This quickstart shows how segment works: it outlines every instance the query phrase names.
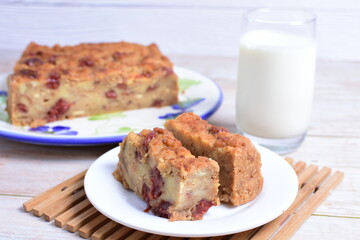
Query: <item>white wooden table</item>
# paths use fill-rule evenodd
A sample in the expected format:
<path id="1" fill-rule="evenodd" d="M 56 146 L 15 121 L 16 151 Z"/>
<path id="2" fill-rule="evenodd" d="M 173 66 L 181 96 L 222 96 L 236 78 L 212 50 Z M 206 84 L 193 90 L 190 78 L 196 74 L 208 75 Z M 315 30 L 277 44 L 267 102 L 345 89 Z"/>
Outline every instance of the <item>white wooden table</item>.
<path id="1" fill-rule="evenodd" d="M 328 166 L 335 170 L 339 170 L 345 172 L 345 177 L 343 181 L 294 236 L 294 239 L 359 239 L 360 233 L 360 100 L 360 62 L 333 62 L 319 61 L 316 82 L 315 98 L 312 119 L 307 138 L 299 150 L 289 155 L 296 159 L 322 166 Z M 78 236 L 56 227 L 51 223 L 25 212 L 22 208 L 22 203 L 55 185 L 89 167 L 94 160 L 103 153 L 116 145 L 81 147 L 63 147 L 34 145 L 16 142 L 0 138 L 0 239 L 80 239 Z M 199 72 L 211 78 L 220 85 L 224 93 L 224 100 L 222 106 L 209 120 L 213 124 L 224 126 L 235 132 L 235 98 L 236 58 L 221 57 L 169 56 L 176 64 Z M 0 72 L 10 72 L 18 53 L 4 50 L 0 56 Z"/>

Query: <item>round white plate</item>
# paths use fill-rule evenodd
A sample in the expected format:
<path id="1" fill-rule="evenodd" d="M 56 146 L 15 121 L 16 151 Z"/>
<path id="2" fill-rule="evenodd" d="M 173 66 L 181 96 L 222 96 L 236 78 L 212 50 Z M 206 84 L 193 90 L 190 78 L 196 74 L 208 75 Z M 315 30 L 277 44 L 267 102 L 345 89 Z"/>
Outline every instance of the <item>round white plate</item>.
<path id="1" fill-rule="evenodd" d="M 283 213 L 292 203 L 296 197 L 298 186 L 298 180 L 296 174 L 293 169 L 283 158 L 267 149 L 256 145 L 262 156 L 262 171 L 264 178 L 264 184 L 263 189 L 259 196 L 254 200 L 238 207 L 233 207 L 223 204 L 215 207 L 211 207 L 201 221 L 183 221 L 169 222 L 168 219 L 158 217 L 149 212 L 143 212 L 146 208 L 146 203 L 136 196 L 134 192 L 124 189 L 121 183 L 116 180 L 112 174 L 116 167 L 118 160 L 119 147 L 113 149 L 104 154 L 93 163 L 87 172 L 85 178 L 84 183 L 86 194 L 91 203 L 103 214 L 115 221 L 131 228 L 146 232 L 163 235 L 182 237 L 206 237 L 230 234 L 248 230 L 264 224 L 274 219 Z"/>
<path id="2" fill-rule="evenodd" d="M 5 111 L 6 105 L 7 89 L 5 75 L 0 76 L 0 137 L 6 138 L 18 141 L 38 144 L 53 145 L 90 145 L 112 143 L 118 143 L 131 131 L 138 132 L 146 128 L 152 128 L 162 126 L 166 119 L 173 118 L 184 112 L 193 112 L 205 119 L 209 118 L 220 106 L 222 101 L 222 92 L 218 85 L 208 78 L 196 72 L 180 67 L 175 67 L 174 69 L 179 78 L 179 97 L 180 103 L 175 105 L 159 108 L 150 108 L 112 113 L 53 122 L 37 128 L 21 127 L 10 125 L 7 112 Z"/>

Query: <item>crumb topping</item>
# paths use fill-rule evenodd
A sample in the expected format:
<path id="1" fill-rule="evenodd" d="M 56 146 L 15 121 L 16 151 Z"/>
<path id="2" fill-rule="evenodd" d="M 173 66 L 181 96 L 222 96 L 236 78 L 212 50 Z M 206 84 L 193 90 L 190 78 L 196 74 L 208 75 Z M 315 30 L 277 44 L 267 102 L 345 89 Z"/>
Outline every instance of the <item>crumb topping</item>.
<path id="1" fill-rule="evenodd" d="M 185 123 L 180 125 L 183 128 L 185 128 L 184 131 L 196 133 L 196 135 L 201 135 L 200 138 L 208 142 L 212 142 L 213 146 L 217 146 L 221 147 L 226 146 L 230 146 L 235 148 L 238 147 L 242 147 L 251 142 L 246 137 L 236 134 L 229 133 L 227 129 L 223 127 L 217 127 L 210 124 L 206 121 L 201 119 L 201 117 L 192 113 L 184 113 L 177 117 L 176 120 L 169 120 L 167 124 L 172 124 Z"/>
<path id="2" fill-rule="evenodd" d="M 159 159 L 163 159 L 164 161 L 169 163 L 176 167 L 181 169 L 185 172 L 189 172 L 203 166 L 210 164 L 211 160 L 205 157 L 194 157 L 189 150 L 182 146 L 181 142 L 175 138 L 171 132 L 167 130 L 160 128 L 154 128 L 153 131 L 145 129 L 141 131 L 139 135 L 141 136 L 143 145 L 143 149 L 142 153 L 144 156 L 144 152 L 151 151 L 151 154 Z"/>
<path id="3" fill-rule="evenodd" d="M 156 77 L 157 75 L 166 76 L 172 72 L 172 64 L 166 56 L 162 55 L 156 44 L 151 44 L 147 46 L 125 42 L 116 42 L 118 43 L 81 44 L 74 46 L 64 46 L 56 45 L 52 47 L 44 46 L 33 43 L 29 44 L 14 68 L 14 72 L 13 77 L 14 81 L 25 81 L 34 80 L 46 82 L 50 73 L 55 72 L 65 74 L 65 78 L 59 78 L 61 82 L 70 79 L 73 81 L 80 81 L 87 79 L 101 78 L 107 76 L 111 78 L 111 74 L 120 74 L 124 76 L 124 81 L 135 81 L 138 79 Z"/>

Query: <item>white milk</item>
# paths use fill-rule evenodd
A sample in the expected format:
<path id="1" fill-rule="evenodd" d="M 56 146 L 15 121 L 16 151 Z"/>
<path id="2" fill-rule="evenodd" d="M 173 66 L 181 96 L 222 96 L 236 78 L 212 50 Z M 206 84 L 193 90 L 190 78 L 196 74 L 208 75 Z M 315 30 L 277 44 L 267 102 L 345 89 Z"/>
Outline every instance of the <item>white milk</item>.
<path id="1" fill-rule="evenodd" d="M 314 42 L 304 37 L 285 33 L 260 30 L 255 30 L 247 33 L 243 36 L 240 43 L 239 66 L 237 90 L 237 124 L 239 129 L 244 132 L 255 136 L 267 138 L 286 138 L 295 137 L 304 134 L 308 128 L 310 116 L 313 95 L 316 55 L 316 47 Z"/>

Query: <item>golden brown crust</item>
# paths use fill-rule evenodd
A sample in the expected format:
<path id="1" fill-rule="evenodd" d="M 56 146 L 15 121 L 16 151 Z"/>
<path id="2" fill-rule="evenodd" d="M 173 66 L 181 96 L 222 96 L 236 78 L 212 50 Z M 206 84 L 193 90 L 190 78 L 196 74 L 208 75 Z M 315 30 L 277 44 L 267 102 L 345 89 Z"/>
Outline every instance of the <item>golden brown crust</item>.
<path id="1" fill-rule="evenodd" d="M 165 128 L 173 132 L 174 136 L 181 141 L 183 145 L 187 148 L 196 156 L 205 156 L 216 160 L 220 166 L 220 189 L 219 187 L 220 200 L 224 202 L 230 202 L 236 206 L 251 201 L 261 192 L 263 184 L 263 178 L 261 172 L 261 161 L 260 154 L 253 145 L 250 140 L 238 134 L 229 133 L 225 128 L 214 126 L 203 120 L 198 116 L 192 113 L 184 113 L 174 120 L 170 120 L 165 123 Z"/>
<path id="2" fill-rule="evenodd" d="M 218 165 L 212 160 L 206 157 L 196 157 L 192 155 L 190 151 L 183 146 L 180 141 L 175 138 L 172 132 L 161 128 L 154 128 L 153 131 L 146 129 L 142 130 L 139 134 L 141 139 L 139 143 L 143 146 L 139 147 L 142 151 L 141 154 L 146 154 L 146 152 L 165 164 L 170 164 L 175 167 L 181 170 L 181 172 L 183 175 L 211 165 L 218 169 Z M 148 143 L 148 147 L 144 146 Z M 146 144 L 145 141 L 150 141 Z M 147 139 L 152 138 L 149 140 Z"/>
<path id="3" fill-rule="evenodd" d="M 48 75 L 52 72 L 57 72 L 65 76 L 72 81 L 87 81 L 88 79 L 101 78 L 115 74 L 115 75 L 120 73 L 123 77 L 123 81 L 136 81 L 142 78 L 148 78 L 149 74 L 154 75 L 165 75 L 172 70 L 173 65 L 168 58 L 161 54 L 155 43 L 148 46 L 125 42 L 119 42 L 117 43 L 81 44 L 74 46 L 64 46 L 56 45 L 52 47 L 44 46 L 34 43 L 30 43 L 25 50 L 15 66 L 13 75 L 14 81 L 20 82 L 33 80 L 44 81 L 48 81 Z"/>

